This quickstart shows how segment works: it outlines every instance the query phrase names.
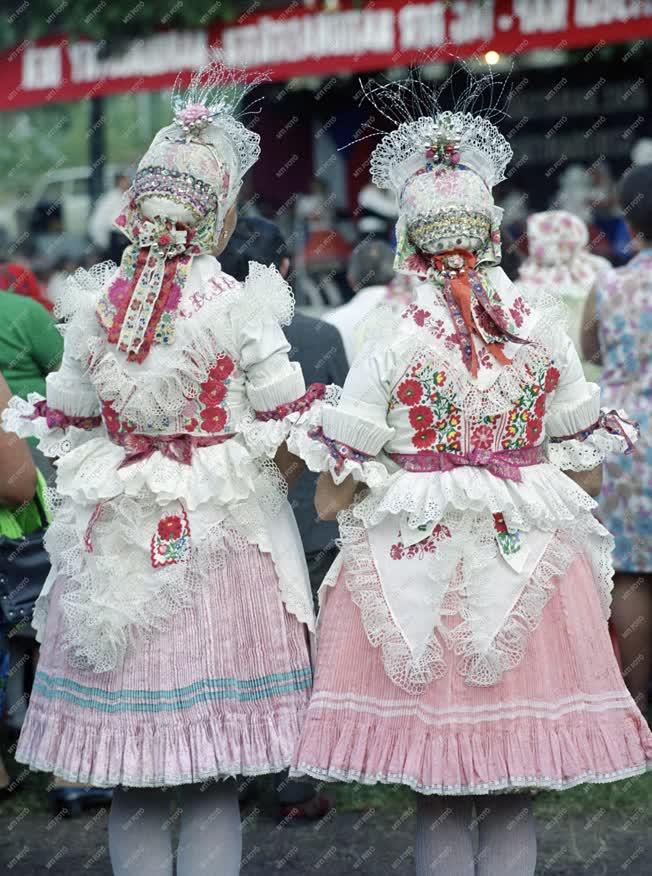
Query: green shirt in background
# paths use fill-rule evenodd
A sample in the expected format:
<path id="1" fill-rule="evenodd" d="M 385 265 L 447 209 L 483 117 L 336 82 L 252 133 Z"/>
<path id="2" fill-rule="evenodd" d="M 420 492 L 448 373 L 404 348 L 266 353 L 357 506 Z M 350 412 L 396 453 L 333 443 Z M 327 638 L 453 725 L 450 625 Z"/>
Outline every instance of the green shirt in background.
<path id="1" fill-rule="evenodd" d="M 24 398 L 33 391 L 45 397 L 45 378 L 48 373 L 59 368 L 63 352 L 63 340 L 51 316 L 42 305 L 28 297 L 0 290 L 0 369 L 13 393 Z"/>

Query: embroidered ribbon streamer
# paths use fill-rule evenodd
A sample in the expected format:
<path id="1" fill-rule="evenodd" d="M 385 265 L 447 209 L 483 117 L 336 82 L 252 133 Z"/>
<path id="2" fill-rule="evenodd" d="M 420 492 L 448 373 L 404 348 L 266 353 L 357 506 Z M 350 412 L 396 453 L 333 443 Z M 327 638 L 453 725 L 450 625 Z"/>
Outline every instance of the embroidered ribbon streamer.
<path id="1" fill-rule="evenodd" d="M 181 434 L 152 436 L 132 433 L 117 433 L 110 436 L 111 440 L 125 449 L 126 456 L 119 468 L 148 459 L 156 451 L 175 462 L 190 466 L 194 449 L 221 444 L 234 437 L 234 433 L 210 436 L 193 436 L 185 433 Z"/>
<path id="2" fill-rule="evenodd" d="M 303 396 L 291 402 L 280 405 L 269 411 L 256 411 L 256 418 L 264 422 L 272 420 L 281 420 L 291 413 L 302 413 L 310 409 L 314 401 L 323 399 L 326 389 L 326 385 L 321 383 L 316 383 L 311 385 Z"/>
<path id="3" fill-rule="evenodd" d="M 322 428 L 318 426 L 308 431 L 308 436 L 314 440 L 318 441 L 323 444 L 328 448 L 330 456 L 336 460 L 335 465 L 335 470 L 339 475 L 345 463 L 349 459 L 355 462 L 363 463 L 371 459 L 371 456 L 350 446 L 325 435 Z"/>
<path id="4" fill-rule="evenodd" d="M 99 416 L 89 416 L 85 417 L 77 416 L 70 416 L 58 409 L 49 407 L 46 400 L 42 400 L 34 403 L 34 413 L 23 418 L 33 421 L 39 418 L 44 417 L 49 428 L 66 428 L 72 426 L 77 428 L 89 430 L 100 426 L 103 419 Z"/>
<path id="5" fill-rule="evenodd" d="M 538 464 L 544 461 L 542 444 L 518 449 L 498 452 L 477 448 L 472 449 L 468 454 L 462 454 L 449 452 L 425 451 L 416 454 L 390 453 L 389 457 L 403 469 L 413 472 L 422 472 L 451 471 L 458 467 L 467 466 L 485 468 L 493 475 L 504 480 L 510 480 L 521 483 L 522 479 L 520 468 Z"/>
<path id="6" fill-rule="evenodd" d="M 464 363 L 474 378 L 478 372 L 478 356 L 473 337 L 477 335 L 483 340 L 489 353 L 503 366 L 512 363 L 503 350 L 504 344 L 509 341 L 520 344 L 530 343 L 528 339 L 518 337 L 508 328 L 509 322 L 497 292 L 493 290 L 493 302 L 489 298 L 482 275 L 475 270 L 476 256 L 467 250 L 455 249 L 430 257 L 433 270 L 442 277 L 444 282 L 443 295 L 456 330 L 462 339 L 461 350 Z"/>
<path id="7" fill-rule="evenodd" d="M 551 438 L 552 443 L 558 443 L 574 439 L 582 441 L 586 440 L 596 430 L 602 428 L 609 433 L 622 438 L 626 444 L 625 454 L 628 455 L 632 453 L 635 445 L 622 424 L 630 425 L 636 432 L 638 437 L 640 434 L 640 429 L 637 422 L 628 420 L 620 415 L 617 410 L 613 409 L 609 411 L 602 411 L 595 423 L 583 430 L 566 436 L 560 436 Z"/>
<path id="8" fill-rule="evenodd" d="M 151 347 L 153 334 L 171 295 L 175 294 L 174 285 L 180 258 L 193 258 L 189 251 L 196 231 L 182 223 L 172 223 L 171 220 L 142 218 L 133 229 L 121 228 L 139 250 L 136 269 L 130 280 L 130 294 L 124 306 L 117 315 L 109 332 L 109 341 L 117 344 L 120 350 L 128 354 L 129 359 L 141 362 L 145 359 Z M 123 255 L 120 271 L 129 258 L 132 247 L 128 247 Z"/>

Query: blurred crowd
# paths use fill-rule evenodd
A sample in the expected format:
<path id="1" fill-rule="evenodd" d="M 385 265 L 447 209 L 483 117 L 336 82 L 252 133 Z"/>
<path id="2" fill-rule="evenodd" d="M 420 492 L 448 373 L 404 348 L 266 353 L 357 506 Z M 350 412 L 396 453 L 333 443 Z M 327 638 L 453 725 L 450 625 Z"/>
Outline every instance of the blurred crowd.
<path id="1" fill-rule="evenodd" d="M 589 378 L 600 383 L 614 407 L 626 407 L 647 429 L 652 395 L 650 330 L 652 326 L 652 220 L 647 214 L 652 197 L 652 154 L 641 151 L 641 159 L 618 186 L 604 162 L 589 168 L 568 166 L 546 211 L 529 212 L 527 194 L 511 181 L 503 190 L 503 269 L 527 294 L 560 293 L 568 306 L 569 328 Z M 299 308 L 287 334 L 295 357 L 300 361 L 307 383 L 342 383 L 377 308 L 386 306 L 399 313 L 410 303 L 418 279 L 394 273 L 394 202 L 370 183 L 361 190 L 355 215 L 341 215 L 323 182 L 317 179 L 311 191 L 298 197 L 291 215 L 283 215 L 280 228 L 255 198 L 245 201 L 238 227 L 221 260 L 223 269 L 241 281 L 246 276 L 249 260 L 275 264 L 294 288 Z M 0 400 L 4 406 L 10 394 L 44 393 L 46 374 L 60 365 L 63 341 L 56 327 L 55 304 L 69 273 L 107 258 L 118 261 L 126 241 L 112 226 L 130 178 L 121 172 L 93 209 L 88 228 L 89 241 L 83 249 L 48 257 L 43 246 L 37 251 L 6 244 L 0 258 Z M 615 497 L 626 479 L 639 484 L 633 504 L 650 526 L 652 497 L 651 455 L 646 434 L 634 461 L 617 462 L 607 476 L 600 513 L 616 538 L 616 578 L 613 619 L 614 640 L 630 690 L 645 711 L 651 668 L 652 606 L 650 542 L 633 544 L 642 531 L 624 521 Z M 53 479 L 52 464 L 20 439 L 0 433 L 0 535 L 41 527 L 42 519 L 25 513 Z M 29 625 L 11 623 L 1 617 L 0 674 L 3 691 L 5 733 L 16 734 L 20 728 L 37 653 Z M 317 522 L 312 506 L 313 476 L 304 473 L 291 495 L 315 591 L 336 554 L 336 524 Z M 285 783 L 278 797 L 282 807 L 305 803 L 297 783 Z M 11 788 L 13 782 L 0 761 L 0 788 Z M 632 188 L 646 192 L 642 207 L 632 207 Z"/>

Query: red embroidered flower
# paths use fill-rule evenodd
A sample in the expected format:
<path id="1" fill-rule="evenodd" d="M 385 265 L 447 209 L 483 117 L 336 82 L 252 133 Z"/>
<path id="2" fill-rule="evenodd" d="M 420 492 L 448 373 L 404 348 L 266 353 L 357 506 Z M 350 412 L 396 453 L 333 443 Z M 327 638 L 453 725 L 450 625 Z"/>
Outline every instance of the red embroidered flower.
<path id="1" fill-rule="evenodd" d="M 413 445 L 419 449 L 426 449 L 433 445 L 437 438 L 437 434 L 435 430 L 431 428 L 426 428 L 416 432 L 412 438 Z"/>
<path id="2" fill-rule="evenodd" d="M 546 403 L 546 399 L 544 395 L 540 395 L 537 399 L 534 406 L 534 412 L 537 418 L 543 418 L 545 411 Z"/>
<path id="3" fill-rule="evenodd" d="M 397 395 L 400 401 L 406 405 L 411 406 L 418 404 L 422 397 L 422 388 L 420 384 L 417 380 L 407 379 L 400 384 L 397 390 Z"/>
<path id="4" fill-rule="evenodd" d="M 120 429 L 120 421 L 118 416 L 110 402 L 104 401 L 106 402 L 102 402 L 102 415 L 108 432 L 112 434 L 117 433 Z"/>
<path id="5" fill-rule="evenodd" d="M 227 356 L 221 356 L 211 370 L 209 374 L 210 377 L 217 380 L 224 380 L 230 376 L 234 369 L 234 362 Z"/>
<path id="6" fill-rule="evenodd" d="M 401 543 L 398 543 L 391 546 L 390 551 L 390 555 L 391 559 L 396 560 L 401 560 L 404 554 L 404 550 Z"/>
<path id="7" fill-rule="evenodd" d="M 182 522 L 179 516 L 175 515 L 163 517 L 159 522 L 158 527 L 158 535 L 162 540 L 167 541 L 180 538 L 182 534 L 183 530 Z"/>
<path id="8" fill-rule="evenodd" d="M 555 389 L 558 384 L 560 375 L 559 371 L 553 366 L 551 366 L 546 373 L 544 387 L 546 393 L 550 393 Z"/>
<path id="9" fill-rule="evenodd" d="M 158 242 L 160 246 L 166 247 L 167 246 L 171 243 L 171 239 L 170 235 L 166 234 L 162 234 L 159 238 Z"/>
<path id="10" fill-rule="evenodd" d="M 204 431 L 214 433 L 219 433 L 225 426 L 227 419 L 226 411 L 222 408 L 218 407 L 208 407 L 201 412 L 202 427 Z"/>
<path id="11" fill-rule="evenodd" d="M 540 419 L 533 418 L 528 420 L 526 427 L 526 436 L 529 444 L 536 444 L 542 433 L 542 423 Z"/>
<path id="12" fill-rule="evenodd" d="M 207 407 L 216 407 L 225 398 L 227 391 L 226 386 L 222 382 L 210 380 L 203 384 L 202 392 L 199 396 L 199 401 Z"/>
<path id="13" fill-rule="evenodd" d="M 413 312 L 413 317 L 414 321 L 418 326 L 423 327 L 427 318 L 431 316 L 430 312 L 420 308 L 418 308 Z"/>
<path id="14" fill-rule="evenodd" d="M 499 533 L 507 533 L 508 531 L 504 518 L 502 513 L 498 512 L 493 514 L 494 520 L 494 526 L 495 530 Z"/>
<path id="15" fill-rule="evenodd" d="M 198 425 L 198 420 L 195 418 L 193 418 L 187 422 L 185 426 L 185 431 L 190 432 L 194 432 Z"/>
<path id="16" fill-rule="evenodd" d="M 481 424 L 474 429 L 471 435 L 471 444 L 475 447 L 481 449 L 491 449 L 493 442 L 493 430 L 487 425 Z"/>
<path id="17" fill-rule="evenodd" d="M 433 414 L 429 407 L 422 405 L 418 405 L 411 408 L 409 412 L 409 420 L 412 426 L 416 429 L 423 429 L 431 425 L 433 421 Z"/>

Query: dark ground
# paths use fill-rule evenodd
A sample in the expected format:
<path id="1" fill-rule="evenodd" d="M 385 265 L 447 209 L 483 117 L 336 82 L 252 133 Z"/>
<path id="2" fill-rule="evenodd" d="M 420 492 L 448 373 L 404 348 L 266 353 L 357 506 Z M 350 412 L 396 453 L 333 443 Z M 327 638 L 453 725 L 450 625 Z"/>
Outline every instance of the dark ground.
<path id="1" fill-rule="evenodd" d="M 280 824 L 254 806 L 243 810 L 244 848 L 242 873 L 246 876 L 268 876 L 273 873 L 298 874 L 324 873 L 334 876 L 353 874 L 413 876 L 414 867 L 412 855 L 414 816 L 408 797 L 402 806 L 392 799 L 385 806 L 357 811 L 338 811 L 320 822 Z M 599 807 L 590 815 L 569 814 L 564 806 L 550 807 L 537 804 L 539 844 L 538 876 L 613 876 L 617 874 L 648 876 L 652 871 L 652 841 L 649 809 L 641 806 L 627 815 Z M 107 810 L 97 810 L 74 819 L 53 819 L 50 815 L 15 806 L 16 815 L 0 815 L 0 871 L 17 876 L 31 876 L 42 873 L 71 876 L 88 873 L 110 876 L 106 836 Z M 205 872 L 219 876 L 219 867 Z"/>

